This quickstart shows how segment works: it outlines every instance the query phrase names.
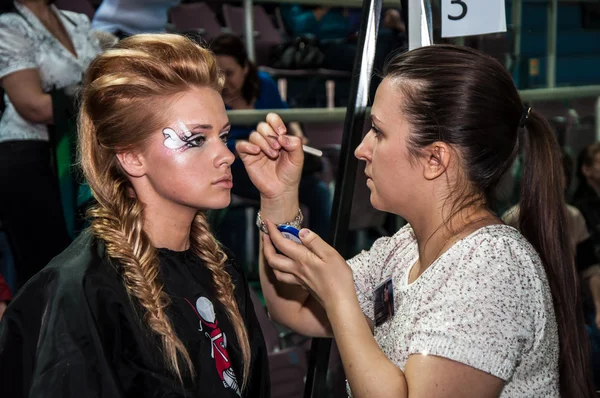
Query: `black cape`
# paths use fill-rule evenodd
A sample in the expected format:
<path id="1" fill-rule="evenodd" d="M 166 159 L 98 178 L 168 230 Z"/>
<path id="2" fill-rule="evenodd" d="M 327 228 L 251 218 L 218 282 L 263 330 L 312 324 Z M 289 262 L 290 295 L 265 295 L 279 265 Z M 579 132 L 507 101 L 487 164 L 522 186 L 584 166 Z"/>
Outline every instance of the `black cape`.
<path id="1" fill-rule="evenodd" d="M 129 298 L 117 269 L 106 258 L 103 243 L 85 231 L 74 243 L 27 283 L 10 304 L 0 324 L 0 398 L 25 397 L 43 398 L 98 397 L 240 397 L 236 390 L 241 383 L 242 359 L 235 333 L 221 305 L 215 298 L 211 275 L 199 258 L 189 251 L 179 253 L 159 248 L 161 278 L 172 302 L 167 311 L 177 334 L 187 347 L 195 369 L 195 377 L 185 374 L 182 382 L 170 374 L 162 357 L 160 340 L 143 325 L 137 304 Z M 230 260 L 226 267 L 234 282 L 237 301 L 248 331 L 252 355 L 248 384 L 241 397 L 270 397 L 268 358 L 264 340 L 250 297 L 248 284 L 241 270 Z"/>

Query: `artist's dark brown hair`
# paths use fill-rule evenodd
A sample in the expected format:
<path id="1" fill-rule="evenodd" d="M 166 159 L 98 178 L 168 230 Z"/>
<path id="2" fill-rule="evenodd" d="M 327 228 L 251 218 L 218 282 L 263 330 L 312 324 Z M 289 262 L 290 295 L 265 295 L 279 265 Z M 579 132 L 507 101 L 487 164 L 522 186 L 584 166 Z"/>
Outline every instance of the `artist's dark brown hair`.
<path id="1" fill-rule="evenodd" d="M 406 99 L 402 106 L 402 111 L 412 127 L 408 145 L 410 154 L 418 155 L 421 149 L 435 142 L 444 142 L 458 149 L 462 158 L 462 166 L 471 196 L 479 198 L 489 206 L 492 202 L 494 190 L 501 177 L 515 160 L 520 140 L 524 146 L 525 164 L 521 187 L 520 214 L 520 230 L 538 252 L 544 265 L 552 294 L 560 342 L 559 368 L 561 397 L 595 397 L 590 375 L 587 342 L 573 252 L 569 243 L 564 192 L 563 170 L 560 148 L 548 122 L 533 109 L 521 129 L 521 123 L 526 110 L 509 73 L 494 59 L 469 48 L 446 45 L 435 45 L 417 49 L 397 56 L 388 62 L 384 76 L 395 81 Z"/>

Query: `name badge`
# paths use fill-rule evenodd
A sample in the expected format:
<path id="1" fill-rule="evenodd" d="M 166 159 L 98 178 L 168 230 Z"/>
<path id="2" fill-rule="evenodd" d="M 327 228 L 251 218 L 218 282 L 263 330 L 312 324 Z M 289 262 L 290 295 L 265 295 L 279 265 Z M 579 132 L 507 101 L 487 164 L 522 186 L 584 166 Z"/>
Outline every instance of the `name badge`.
<path id="1" fill-rule="evenodd" d="M 392 278 L 390 277 L 375 288 L 373 297 L 375 316 L 375 326 L 377 327 L 384 323 L 394 315 L 394 306 L 393 283 Z"/>

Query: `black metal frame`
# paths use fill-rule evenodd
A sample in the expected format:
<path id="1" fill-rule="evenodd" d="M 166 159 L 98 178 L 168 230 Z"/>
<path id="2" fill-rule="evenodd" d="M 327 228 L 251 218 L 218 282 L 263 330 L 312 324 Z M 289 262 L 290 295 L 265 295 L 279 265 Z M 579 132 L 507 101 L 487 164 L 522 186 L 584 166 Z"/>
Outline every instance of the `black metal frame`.
<path id="1" fill-rule="evenodd" d="M 340 254 L 345 255 L 347 251 L 346 246 L 355 179 L 358 161 L 354 156 L 354 151 L 361 141 L 366 117 L 375 52 L 375 46 L 382 8 L 382 0 L 364 0 L 362 9 L 361 22 L 361 28 L 359 32 L 356 57 L 354 63 L 349 101 L 344 126 L 340 160 L 333 203 L 332 219 L 329 242 Z M 331 339 L 315 338 L 312 342 L 309 360 L 309 367 L 305 387 L 304 398 L 315 398 L 324 397 L 327 392 L 326 380 L 331 346 Z"/>

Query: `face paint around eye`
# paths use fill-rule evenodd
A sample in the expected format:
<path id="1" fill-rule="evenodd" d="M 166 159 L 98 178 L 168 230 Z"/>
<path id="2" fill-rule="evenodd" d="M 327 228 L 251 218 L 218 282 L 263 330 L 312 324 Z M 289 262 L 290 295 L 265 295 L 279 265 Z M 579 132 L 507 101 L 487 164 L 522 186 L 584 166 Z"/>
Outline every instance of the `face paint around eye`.
<path id="1" fill-rule="evenodd" d="M 165 138 L 163 142 L 164 146 L 170 149 L 179 149 L 185 146 L 186 144 L 173 129 L 169 128 L 163 129 L 163 134 Z"/>
<path id="2" fill-rule="evenodd" d="M 193 147 L 197 147 L 202 144 L 198 144 L 199 139 L 203 137 L 203 134 L 192 134 L 189 130 L 185 130 L 182 137 L 173 129 L 168 127 L 163 129 L 163 134 L 165 138 L 163 142 L 164 146 L 170 149 L 175 150 L 181 150 L 185 148 Z"/>

